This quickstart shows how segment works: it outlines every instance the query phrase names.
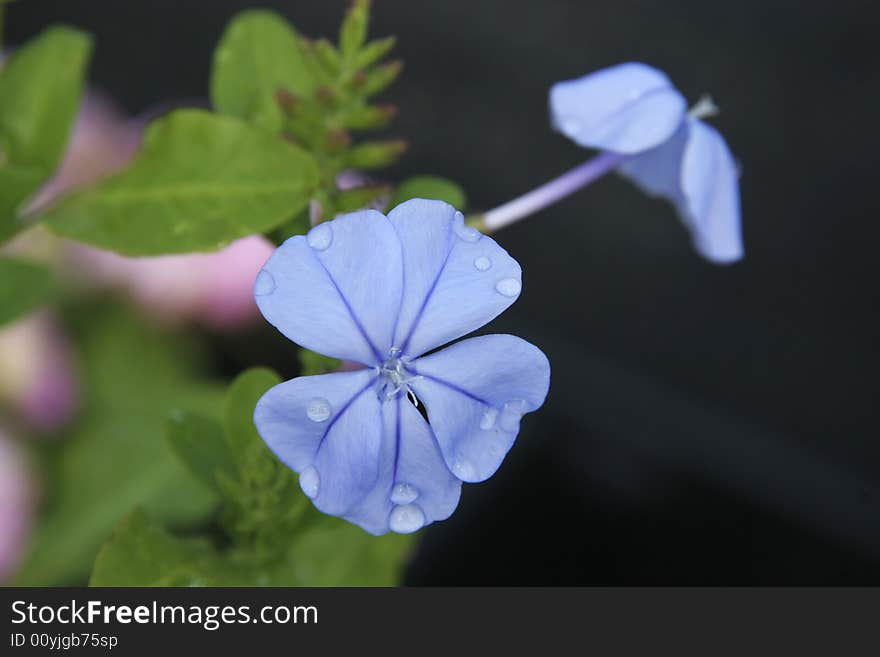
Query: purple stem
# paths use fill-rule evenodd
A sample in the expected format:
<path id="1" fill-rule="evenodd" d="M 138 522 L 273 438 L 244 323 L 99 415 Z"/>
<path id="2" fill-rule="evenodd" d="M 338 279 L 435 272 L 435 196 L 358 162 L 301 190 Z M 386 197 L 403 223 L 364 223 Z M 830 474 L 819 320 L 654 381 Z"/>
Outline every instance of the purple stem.
<path id="1" fill-rule="evenodd" d="M 494 231 L 528 216 L 558 201 L 594 181 L 615 168 L 629 157 L 620 153 L 603 152 L 551 181 L 513 200 L 487 212 L 482 217 L 482 225 L 489 231 Z"/>

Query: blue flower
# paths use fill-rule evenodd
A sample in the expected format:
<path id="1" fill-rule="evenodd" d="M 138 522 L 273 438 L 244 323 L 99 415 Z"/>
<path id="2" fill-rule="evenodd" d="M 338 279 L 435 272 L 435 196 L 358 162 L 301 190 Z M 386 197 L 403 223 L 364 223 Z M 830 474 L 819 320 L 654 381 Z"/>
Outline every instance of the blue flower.
<path id="1" fill-rule="evenodd" d="M 495 241 L 463 223 L 463 215 L 445 202 L 414 199 L 395 208 L 387 217 L 374 209 L 355 212 L 315 226 L 306 236 L 291 237 L 275 251 L 257 277 L 254 288 L 257 303 L 265 318 L 292 341 L 325 355 L 360 362 L 366 369 L 297 378 L 270 389 L 258 402 L 253 418 L 261 436 L 281 461 L 300 474 L 300 486 L 320 511 L 349 520 L 373 534 L 408 533 L 451 515 L 459 501 L 461 482 L 481 482 L 494 474 L 516 438 L 521 417 L 542 405 L 549 386 L 549 363 L 543 353 L 531 344 L 511 335 L 490 335 L 466 339 L 439 351 L 429 352 L 486 324 L 512 304 L 521 292 L 521 267 Z M 416 404 L 424 404 L 426 422 Z"/>
<path id="2" fill-rule="evenodd" d="M 625 63 L 598 71 L 580 78 L 555 84 L 550 91 L 550 109 L 554 127 L 581 146 L 599 149 L 621 155 L 617 170 L 631 179 L 647 193 L 665 198 L 674 204 L 682 221 L 691 233 L 695 247 L 705 258 L 718 263 L 734 262 L 742 257 L 741 218 L 737 165 L 725 141 L 719 132 L 699 118 L 703 104 L 688 113 L 685 99 L 662 72 L 641 63 Z"/>

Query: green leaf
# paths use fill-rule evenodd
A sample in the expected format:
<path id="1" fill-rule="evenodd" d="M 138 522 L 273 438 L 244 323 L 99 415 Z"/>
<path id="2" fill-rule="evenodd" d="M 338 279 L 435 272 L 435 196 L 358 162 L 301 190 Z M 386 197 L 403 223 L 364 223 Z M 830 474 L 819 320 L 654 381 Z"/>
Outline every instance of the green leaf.
<path id="1" fill-rule="evenodd" d="M 277 13 L 264 10 L 250 10 L 238 14 L 228 25 L 215 51 L 210 85 L 212 101 L 217 111 L 249 121 L 275 134 L 279 134 L 282 124 L 282 112 L 276 100 L 277 91 L 283 89 L 301 96 L 311 96 L 316 84 L 300 48 L 299 38 L 292 26 Z"/>
<path id="2" fill-rule="evenodd" d="M 57 26 L 48 29 L 12 54 L 0 74 L 0 142 L 7 159 L 10 163 L 40 166 L 49 173 L 54 170 L 65 148 L 70 128 L 76 113 L 82 89 L 84 73 L 91 49 L 91 38 L 84 33 L 67 27 Z"/>
<path id="3" fill-rule="evenodd" d="M 296 533 L 286 538 L 283 558 L 269 564 L 255 564 L 245 554 L 236 551 L 216 552 L 206 540 L 177 538 L 165 530 L 145 512 L 137 510 L 125 517 L 98 553 L 89 586 L 390 586 L 399 584 L 402 568 L 414 542 L 412 536 L 393 535 L 374 537 L 347 523 L 312 510 L 308 523 Z"/>
<path id="4" fill-rule="evenodd" d="M 366 76 L 363 86 L 363 95 L 368 96 L 376 94 L 390 86 L 403 70 L 403 62 L 399 60 L 394 60 L 372 69 Z"/>
<path id="5" fill-rule="evenodd" d="M 396 113 L 396 107 L 392 105 L 383 105 L 379 106 L 365 105 L 351 110 L 345 115 L 344 122 L 345 127 L 354 130 L 370 130 L 385 127 Z"/>
<path id="6" fill-rule="evenodd" d="M 269 576 L 277 585 L 296 586 L 392 586 L 401 584 L 404 567 L 417 541 L 417 535 L 388 534 L 376 537 L 341 519 L 324 515 L 310 506 L 303 522 L 303 528 L 292 537 L 288 555 Z"/>
<path id="7" fill-rule="evenodd" d="M 394 47 L 396 43 L 396 37 L 391 36 L 375 40 L 368 43 L 364 46 L 358 54 L 355 60 L 355 68 L 362 69 L 367 67 L 377 62 L 387 55 Z"/>
<path id="8" fill-rule="evenodd" d="M 4 165 L 0 164 L 0 244 L 10 238 L 26 226 L 21 214 L 24 205 L 31 195 L 37 190 L 48 175 L 47 171 L 40 167 L 21 165 Z"/>
<path id="9" fill-rule="evenodd" d="M 89 583 L 91 587 L 126 586 L 197 586 L 209 583 L 199 573 L 200 564 L 211 556 L 210 546 L 204 541 L 179 539 L 170 535 L 145 512 L 138 509 L 125 516 L 98 553 Z"/>
<path id="10" fill-rule="evenodd" d="M 215 510 L 217 499 L 207 488 L 195 481 L 170 451 L 162 433 L 169 409 L 181 405 L 209 415 L 219 415 L 222 393 L 217 385 L 194 378 L 202 363 L 193 345 L 153 331 L 128 314 L 98 307 L 79 317 L 80 324 L 71 326 L 81 346 L 82 401 L 81 421 L 51 447 L 46 505 L 37 522 L 28 556 L 17 578 L 18 584 L 34 586 L 78 584 L 86 580 L 98 549 L 124 514 L 139 505 L 171 526 L 188 526 L 203 521 Z"/>
<path id="11" fill-rule="evenodd" d="M 362 170 L 370 170 L 385 167 L 395 163 L 408 147 L 407 141 L 399 140 L 391 140 L 387 141 L 363 142 L 349 149 L 342 157 L 345 166 Z"/>
<path id="12" fill-rule="evenodd" d="M 339 46 L 342 57 L 349 61 L 353 60 L 365 42 L 368 28 L 370 0 L 354 0 L 346 13 L 340 29 Z"/>
<path id="13" fill-rule="evenodd" d="M 224 411 L 224 425 L 229 447 L 237 462 L 244 463 L 253 460 L 255 452 L 259 454 L 268 454 L 268 450 L 259 435 L 253 420 L 254 410 L 257 402 L 264 393 L 281 382 L 280 376 L 268 368 L 252 368 L 239 375 L 228 389 Z"/>
<path id="14" fill-rule="evenodd" d="M 346 213 L 361 209 L 366 208 L 377 202 L 383 197 L 388 198 L 391 188 L 386 185 L 365 185 L 365 186 L 349 189 L 339 193 L 335 199 L 334 210 L 338 213 Z"/>
<path id="15" fill-rule="evenodd" d="M 220 493 L 219 477 L 233 475 L 235 468 L 222 425 L 214 419 L 190 412 L 174 411 L 166 424 L 166 437 L 172 450 L 180 459 L 194 477 L 209 488 Z"/>
<path id="16" fill-rule="evenodd" d="M 393 194 L 390 206 L 392 208 L 409 199 L 416 198 L 435 199 L 445 201 L 457 209 L 465 209 L 467 200 L 464 190 L 457 184 L 447 179 L 439 177 L 423 175 L 409 178 L 403 181 L 396 189 Z"/>
<path id="17" fill-rule="evenodd" d="M 49 270 L 41 265 L 13 258 L 0 258 L 0 326 L 21 316 L 47 302 L 53 297 L 55 290 L 54 280 Z"/>
<path id="18" fill-rule="evenodd" d="M 327 77 L 334 79 L 338 77 L 341 71 L 341 61 L 339 53 L 327 39 L 319 39 L 313 42 L 312 46 L 314 53 L 324 72 Z"/>
<path id="19" fill-rule="evenodd" d="M 49 210 L 44 219 L 54 233 L 128 255 L 153 255 L 218 249 L 240 237 L 273 229 L 305 207 L 318 182 L 317 164 L 304 150 L 235 119 L 197 110 L 179 110 L 152 123 L 146 133 L 143 147 L 130 168 L 88 190 L 71 195 Z"/>
<path id="20" fill-rule="evenodd" d="M 23 204 L 55 170 L 65 149 L 81 95 L 85 71 L 91 50 L 90 36 L 71 28 L 56 26 L 48 29 L 13 53 L 0 71 L 0 243 L 25 226 L 17 217 Z"/>
<path id="21" fill-rule="evenodd" d="M 342 362 L 338 359 L 326 356 L 303 348 L 299 352 L 299 358 L 302 376 L 309 376 L 328 373 L 336 371 Z"/>

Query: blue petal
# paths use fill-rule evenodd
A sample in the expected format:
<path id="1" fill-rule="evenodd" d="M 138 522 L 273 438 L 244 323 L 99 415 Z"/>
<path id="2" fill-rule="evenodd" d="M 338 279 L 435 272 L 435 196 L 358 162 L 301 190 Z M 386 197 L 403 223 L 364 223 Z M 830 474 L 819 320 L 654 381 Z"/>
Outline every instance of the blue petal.
<path id="1" fill-rule="evenodd" d="M 631 62 L 609 67 L 577 79 L 556 83 L 550 90 L 550 109 L 553 127 L 582 146 L 629 154 L 641 152 L 666 141 L 680 126 L 686 111 L 686 101 L 661 71 L 640 63 Z"/>
<path id="2" fill-rule="evenodd" d="M 691 232 L 695 248 L 704 257 L 716 263 L 729 263 L 742 258 L 741 218 L 737 166 L 723 138 L 714 128 L 697 119 L 689 118 L 679 131 L 665 144 L 635 157 L 620 165 L 619 171 L 634 181 L 648 194 L 665 198 L 675 205 L 683 222 Z"/>
<path id="3" fill-rule="evenodd" d="M 684 152 L 681 183 L 684 196 L 687 201 L 687 214 L 691 219 L 695 247 L 705 258 L 718 263 L 730 263 L 743 257 L 741 230 L 741 215 L 737 165 L 724 139 L 714 127 L 693 118 L 690 122 L 690 137 Z"/>
<path id="4" fill-rule="evenodd" d="M 405 272 L 403 298 L 393 344 L 411 358 L 458 338 L 482 326 L 501 313 L 515 301 L 521 290 L 521 270 L 519 264 L 491 238 L 465 225 L 462 214 L 444 202 L 420 199 L 413 199 L 396 207 L 388 217 L 400 237 Z"/>
<path id="5" fill-rule="evenodd" d="M 262 438 L 281 461 L 300 474 L 300 484 L 319 510 L 332 515 L 344 515 L 356 506 L 375 486 L 379 473 L 383 427 L 379 401 L 374 391 L 375 370 L 362 370 L 298 378 L 277 385 L 264 394 L 257 404 L 254 415 L 254 422 Z"/>
<path id="6" fill-rule="evenodd" d="M 373 209 L 351 213 L 315 226 L 307 236 L 296 236 L 289 239 L 274 252 L 258 275 L 254 287 L 256 302 L 265 318 L 290 339 L 307 348 L 326 355 L 373 365 L 383 361 L 389 349 L 400 302 L 403 278 L 400 248 L 396 233 L 384 215 Z"/>
<path id="7" fill-rule="evenodd" d="M 464 340 L 436 353 L 417 360 L 410 369 L 421 377 L 410 384 L 426 406 L 430 424 L 437 438 L 446 463 L 459 479 L 469 482 L 484 481 L 497 470 L 518 434 L 521 415 L 541 407 L 549 387 L 550 368 L 547 358 L 538 348 L 519 338 L 508 335 L 489 335 Z"/>
<path id="8" fill-rule="evenodd" d="M 411 533 L 432 522 L 446 519 L 453 513 L 459 501 L 461 482 L 450 473 L 431 429 L 416 409 L 405 397 L 401 396 L 382 405 L 384 429 L 380 475 L 374 488 L 355 509 L 344 517 L 376 536 L 392 530 L 401 533 Z"/>

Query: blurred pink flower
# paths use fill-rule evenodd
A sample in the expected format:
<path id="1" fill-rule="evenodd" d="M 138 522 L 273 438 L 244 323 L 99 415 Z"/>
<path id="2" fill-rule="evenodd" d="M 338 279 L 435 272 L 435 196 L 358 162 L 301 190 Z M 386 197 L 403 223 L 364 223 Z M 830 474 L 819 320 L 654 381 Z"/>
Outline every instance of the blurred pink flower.
<path id="1" fill-rule="evenodd" d="M 0 582 L 6 581 L 11 575 L 21 556 L 30 526 L 34 503 L 32 485 L 28 475 L 27 464 L 21 452 L 6 434 L 0 428 Z"/>
<path id="2" fill-rule="evenodd" d="M 0 400 L 11 406 L 13 410 L 29 427 L 44 431 L 56 429 L 64 424 L 73 416 L 78 403 L 74 361 L 69 343 L 50 313 L 38 311 L 0 329 Z"/>
<path id="3" fill-rule="evenodd" d="M 161 321 L 193 320 L 210 327 L 225 330 L 234 329 L 256 318 L 258 314 L 252 291 L 253 282 L 260 269 L 274 249 L 273 245 L 262 236 L 251 236 L 239 240 L 218 252 L 136 258 L 131 258 L 79 244 L 71 244 L 66 255 L 72 270 L 96 282 L 123 290 L 135 301 L 149 310 Z"/>

